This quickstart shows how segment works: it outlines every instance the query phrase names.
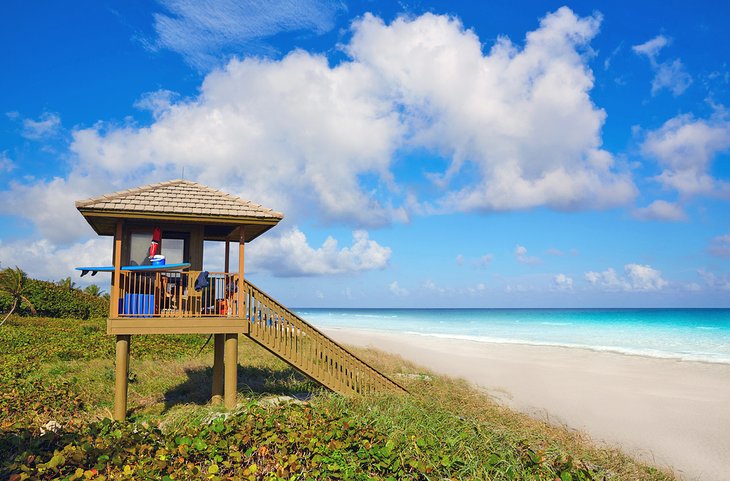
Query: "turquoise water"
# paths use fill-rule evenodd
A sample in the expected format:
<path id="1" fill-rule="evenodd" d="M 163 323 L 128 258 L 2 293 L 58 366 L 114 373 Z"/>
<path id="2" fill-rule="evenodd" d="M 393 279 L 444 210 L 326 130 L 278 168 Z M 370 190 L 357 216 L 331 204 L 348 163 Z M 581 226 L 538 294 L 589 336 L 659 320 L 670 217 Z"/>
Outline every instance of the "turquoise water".
<path id="1" fill-rule="evenodd" d="M 328 309 L 296 309 L 299 315 L 318 327 L 353 328 L 475 341 L 576 347 L 638 355 L 730 364 L 730 309 Z"/>

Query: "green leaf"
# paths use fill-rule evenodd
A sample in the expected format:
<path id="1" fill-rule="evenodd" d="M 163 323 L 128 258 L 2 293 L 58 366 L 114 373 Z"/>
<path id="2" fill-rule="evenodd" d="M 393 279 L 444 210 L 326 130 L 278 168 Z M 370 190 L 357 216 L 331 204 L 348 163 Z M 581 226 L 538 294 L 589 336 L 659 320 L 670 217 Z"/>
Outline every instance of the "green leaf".
<path id="1" fill-rule="evenodd" d="M 55 454 L 47 464 L 47 466 L 54 469 L 61 465 L 62 465 L 66 462 L 65 457 L 59 454 Z"/>

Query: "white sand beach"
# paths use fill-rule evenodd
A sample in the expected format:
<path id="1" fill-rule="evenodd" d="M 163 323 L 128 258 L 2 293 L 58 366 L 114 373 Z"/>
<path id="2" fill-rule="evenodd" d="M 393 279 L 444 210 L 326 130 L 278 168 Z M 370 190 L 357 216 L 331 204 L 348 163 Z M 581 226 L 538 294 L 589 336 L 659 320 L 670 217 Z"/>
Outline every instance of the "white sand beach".
<path id="1" fill-rule="evenodd" d="M 586 432 L 596 441 L 619 447 L 626 452 L 657 466 L 671 469 L 685 480 L 720 481 L 730 479 L 730 365 L 661 359 L 571 348 L 476 342 L 361 330 L 329 328 L 324 331 L 342 344 L 376 348 L 396 354 L 441 374 L 467 379 L 508 405 L 523 412 Z"/>

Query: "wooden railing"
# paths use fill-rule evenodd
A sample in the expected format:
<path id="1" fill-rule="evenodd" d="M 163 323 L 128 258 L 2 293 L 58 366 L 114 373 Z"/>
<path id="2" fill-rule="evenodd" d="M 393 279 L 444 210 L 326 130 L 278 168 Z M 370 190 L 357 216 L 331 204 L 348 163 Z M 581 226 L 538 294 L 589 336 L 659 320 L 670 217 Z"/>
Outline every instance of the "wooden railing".
<path id="1" fill-rule="evenodd" d="M 235 299 L 238 278 L 237 274 L 210 272 L 207 277 L 207 281 L 195 286 L 202 274 L 198 271 L 179 272 L 173 271 L 151 272 L 121 271 L 119 294 L 118 317 L 238 317 Z"/>
<path id="2" fill-rule="evenodd" d="M 122 271 L 119 286 L 119 300 L 117 316 L 110 320 L 109 333 L 239 332 L 247 335 L 266 349 L 331 390 L 345 395 L 389 391 L 405 392 L 405 389 L 361 360 L 252 284 L 244 280 L 242 297 L 238 294 L 238 274 L 210 272 L 207 277 L 207 285 L 201 287 L 200 271 L 181 272 L 177 271 L 145 272 Z M 185 322 L 189 324 L 185 330 L 179 328 Z"/>
<path id="3" fill-rule="evenodd" d="M 391 391 L 406 392 L 403 387 L 379 372 L 335 342 L 249 282 L 244 281 L 245 316 L 250 322 L 248 335 L 268 350 L 333 391 L 343 394 L 366 394 L 374 392 Z"/>

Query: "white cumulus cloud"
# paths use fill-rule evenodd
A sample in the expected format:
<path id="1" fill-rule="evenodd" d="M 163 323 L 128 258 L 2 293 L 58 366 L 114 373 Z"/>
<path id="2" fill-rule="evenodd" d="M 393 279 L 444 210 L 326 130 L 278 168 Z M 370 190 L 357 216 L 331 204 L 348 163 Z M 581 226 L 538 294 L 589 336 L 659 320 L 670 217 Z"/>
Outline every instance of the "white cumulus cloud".
<path id="1" fill-rule="evenodd" d="M 714 256 L 730 258 L 730 233 L 728 234 L 722 235 L 715 237 L 710 241 L 707 251 Z"/>
<path id="2" fill-rule="evenodd" d="M 726 275 L 719 275 L 705 269 L 699 269 L 698 274 L 708 287 L 712 289 L 725 290 L 730 290 L 730 276 Z"/>
<path id="3" fill-rule="evenodd" d="M 533 256 L 529 256 L 528 253 L 527 248 L 523 246 L 518 244 L 515 248 L 514 252 L 516 260 L 521 263 L 526 264 L 536 264 L 541 262 L 540 258 Z"/>
<path id="4" fill-rule="evenodd" d="M 0 191 L 0 213 L 7 215 L 15 215 L 30 219 L 34 224 L 40 236 L 58 245 L 68 245 L 88 239 L 90 235 L 95 235 L 82 216 L 76 210 L 74 202 L 89 197 L 91 193 L 103 193 L 99 189 L 109 188 L 108 192 L 119 189 L 112 188 L 107 180 L 96 180 L 91 177 L 72 175 L 65 179 L 57 177 L 47 181 L 40 180 L 30 183 L 11 182 L 11 189 L 7 191 Z"/>
<path id="5" fill-rule="evenodd" d="M 599 17 L 578 18 L 569 8 L 562 8 L 541 20 L 539 29 L 527 34 L 524 47 L 520 48 L 502 36 L 485 56 L 478 38 L 453 18 L 427 14 L 412 20 L 401 18 L 388 25 L 368 14 L 356 27 L 354 37 L 347 51 L 382 79 L 388 92 L 403 108 L 402 117 L 407 128 L 409 145 L 425 145 L 448 155 L 452 161 L 447 171 L 433 175 L 443 187 L 459 173 L 465 163 L 474 163 L 480 175 L 467 186 L 447 193 L 436 207 L 448 210 L 509 210 L 545 205 L 560 209 L 585 209 L 623 204 L 635 196 L 635 189 L 628 175 L 616 171 L 614 156 L 601 148 L 601 130 L 606 114 L 592 103 L 588 94 L 593 85 L 593 76 L 581 51 L 599 31 Z"/>
<path id="6" fill-rule="evenodd" d="M 381 245 L 370 239 L 367 231 L 353 231 L 353 245 L 340 248 L 336 239 L 328 237 L 320 247 L 314 248 L 310 246 L 304 233 L 295 228 L 277 237 L 269 235 L 260 237 L 248 247 L 253 270 L 265 270 L 278 277 L 291 277 L 342 274 L 386 268 L 391 255 L 391 249 Z"/>
<path id="7" fill-rule="evenodd" d="M 389 165 L 400 134 L 398 118 L 391 105 L 381 99 L 370 72 L 353 62 L 330 68 L 326 58 L 298 51 L 278 61 L 251 58 L 231 61 L 226 68 L 206 76 L 199 99 L 174 102 L 150 127 L 95 127 L 74 132 L 72 148 L 87 171 L 100 175 L 104 172 L 142 179 L 164 179 L 177 177 L 183 167 L 188 177 L 285 212 L 291 219 L 303 215 L 359 226 L 373 226 L 406 219 L 405 211 L 377 198 L 379 191 L 386 197 L 389 191 L 384 185 L 390 181 Z M 359 176 L 372 174 L 384 181 L 380 188 L 362 187 Z"/>
<path id="8" fill-rule="evenodd" d="M 717 155 L 730 149 L 730 121 L 721 118 L 705 119 L 697 119 L 689 115 L 680 115 L 667 121 L 658 129 L 648 133 L 641 147 L 643 154 L 656 159 L 664 171 L 655 179 L 666 187 L 677 190 L 681 195 L 690 196 L 699 194 L 730 196 L 730 183 L 712 178 L 710 171 L 711 165 Z"/>
<path id="9" fill-rule="evenodd" d="M 657 60 L 660 51 L 670 43 L 670 39 L 662 35 L 659 35 L 642 44 L 631 47 L 635 53 L 647 57 L 654 72 L 654 77 L 652 81 L 652 95 L 656 95 L 660 90 L 665 89 L 670 90 L 675 97 L 680 95 L 692 84 L 692 77 L 686 70 L 680 59 L 673 59 L 662 62 Z"/>
<path id="10" fill-rule="evenodd" d="M 648 265 L 633 264 L 629 264 L 624 267 L 631 286 L 635 290 L 650 291 L 659 290 L 668 285 L 668 282 L 662 278 L 661 272 Z"/>
<path id="11" fill-rule="evenodd" d="M 170 110 L 172 106 L 179 97 L 179 94 L 173 91 L 164 89 L 145 93 L 136 101 L 134 105 L 137 109 L 146 110 L 152 113 L 155 119 L 159 119 L 163 114 Z"/>
<path id="12" fill-rule="evenodd" d="M 476 265 L 479 267 L 485 268 L 489 266 L 494 258 L 492 254 L 486 254 L 484 255 L 479 257 L 476 261 Z"/>
<path id="13" fill-rule="evenodd" d="M 649 40 L 642 44 L 632 46 L 632 49 L 635 53 L 640 54 L 647 56 L 651 60 L 655 60 L 659 52 L 666 46 L 670 43 L 668 38 L 663 35 L 657 35 L 657 36 Z"/>
<path id="14" fill-rule="evenodd" d="M 81 196 L 103 193 L 102 187 L 126 187 L 178 177 L 184 167 L 187 177 L 286 212 L 289 219 L 305 216 L 357 227 L 371 227 L 408 219 L 407 206 L 391 167 L 396 153 L 413 148 L 430 148 L 452 160 L 446 171 L 433 173 L 445 186 L 444 196 L 432 204 L 443 210 L 510 210 L 545 205 L 560 209 L 591 209 L 627 203 L 637 192 L 628 173 L 619 171 L 612 155 L 601 148 L 601 129 L 606 113 L 592 103 L 589 93 L 594 81 L 584 52 L 601 24 L 598 17 L 579 18 L 569 9 L 563 8 L 543 18 L 538 29 L 529 33 L 521 49 L 502 36 L 486 55 L 478 38 L 452 17 L 427 14 L 414 18 L 398 18 L 389 25 L 369 14 L 354 24 L 352 40 L 343 47 L 351 58 L 332 66 L 326 57 L 297 50 L 279 60 L 255 58 L 236 59 L 206 76 L 197 98 L 181 99 L 166 91 L 146 95 L 137 105 L 151 109 L 156 117 L 150 126 L 100 124 L 73 131 L 71 177 L 88 178 L 91 191 L 67 187 Z M 470 161 L 480 174 L 450 190 L 448 183 Z M 28 202 L 29 190 L 18 186 L 9 196 Z M 65 220 L 77 215 L 72 207 L 66 207 Z"/>
<path id="15" fill-rule="evenodd" d="M 403 297 L 408 295 L 409 291 L 405 288 L 401 287 L 397 281 L 393 281 L 389 286 L 389 291 L 393 294 L 398 297 Z"/>
<path id="16" fill-rule="evenodd" d="M 475 258 L 466 259 L 462 254 L 456 255 L 456 263 L 459 265 L 465 265 L 468 261 L 468 265 L 477 268 L 483 269 L 489 267 L 494 258 L 493 254 L 489 253 Z"/>
<path id="17" fill-rule="evenodd" d="M 655 200 L 652 203 L 645 207 L 636 209 L 633 214 L 636 218 L 643 220 L 679 221 L 683 221 L 687 219 L 687 216 L 682 207 L 676 204 L 662 200 Z"/>
<path id="18" fill-rule="evenodd" d="M 6 151 L 2 151 L 0 154 L 0 173 L 5 172 L 10 172 L 15 169 L 16 166 L 14 162 L 11 160 Z"/>
<path id="19" fill-rule="evenodd" d="M 79 271 L 73 269 L 80 266 L 111 264 L 112 242 L 110 237 L 95 237 L 84 242 L 75 243 L 65 247 L 59 247 L 47 239 L 32 241 L 20 241 L 4 242 L 0 239 L 0 266 L 7 267 L 19 266 L 32 277 L 49 280 L 56 280 L 70 276 L 76 283 L 95 283 L 108 286 L 110 280 L 109 276 L 101 273 L 94 277 L 88 276 L 81 279 Z"/>
<path id="20" fill-rule="evenodd" d="M 486 53 L 480 39 L 453 17 L 432 14 L 398 18 L 389 24 L 369 14 L 353 23 L 351 39 L 341 47 L 349 57 L 333 65 L 326 56 L 296 50 L 278 59 L 239 57 L 206 75 L 196 98 L 181 98 L 168 90 L 145 95 L 136 105 L 155 114 L 150 125 L 100 123 L 73 131 L 66 178 L 17 182 L 0 194 L 0 212 L 30 218 L 44 237 L 65 245 L 86 240 L 90 232 L 73 206 L 73 200 L 177 177 L 184 168 L 186 177 L 284 212 L 290 220 L 304 219 L 361 229 L 408 221 L 411 212 L 513 210 L 544 206 L 560 209 L 594 209 L 626 204 L 637 195 L 630 175 L 602 145 L 601 130 L 607 114 L 589 98 L 594 82 L 588 63 L 591 39 L 599 33 L 599 16 L 580 18 L 566 7 L 545 16 L 520 46 L 501 36 Z M 222 2 L 204 19 L 194 1 L 166 1 L 169 14 L 158 15 L 156 27 L 162 44 L 176 50 L 174 39 L 190 34 L 191 53 L 215 50 L 217 44 L 299 28 L 322 31 L 336 6 L 314 2 L 297 4 L 312 11 L 298 19 L 267 18 L 258 23 L 254 33 L 239 32 L 241 15 L 263 15 L 264 9 L 244 13 L 247 3 Z M 424 149 L 446 157 L 449 166 L 428 176 L 442 188 L 436 198 L 417 199 L 391 168 L 396 158 L 419 162 L 407 154 L 413 149 Z M 214 46 L 195 46 L 199 39 L 209 35 Z M 51 126 L 61 123 L 50 116 L 39 120 Z M 321 18 L 314 11 L 324 5 L 331 9 Z M 228 40 L 216 37 L 230 33 Z"/>
<path id="21" fill-rule="evenodd" d="M 40 116 L 39 120 L 27 119 L 23 119 L 23 125 L 22 134 L 25 138 L 33 140 L 39 140 L 53 136 L 57 134 L 61 126 L 61 120 L 59 114 L 46 112 Z"/>
<path id="22" fill-rule="evenodd" d="M 573 278 L 561 273 L 554 276 L 553 281 L 554 286 L 557 290 L 568 291 L 573 290 L 573 285 L 574 283 Z"/>
<path id="23" fill-rule="evenodd" d="M 652 82 L 652 94 L 655 95 L 662 89 L 669 89 L 675 97 L 680 95 L 692 84 L 692 78 L 690 74 L 686 72 L 684 65 L 678 58 L 658 64 L 656 68 L 655 76 Z"/>
<path id="24" fill-rule="evenodd" d="M 610 268 L 602 272 L 590 271 L 585 274 L 585 279 L 593 286 L 605 289 L 611 291 L 657 291 L 662 289 L 670 284 L 662 277 L 661 272 L 648 265 L 634 264 L 628 264 L 624 266 L 625 276 L 618 275 L 614 269 Z"/>

